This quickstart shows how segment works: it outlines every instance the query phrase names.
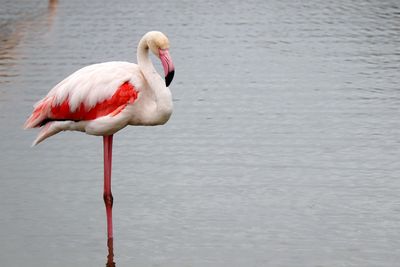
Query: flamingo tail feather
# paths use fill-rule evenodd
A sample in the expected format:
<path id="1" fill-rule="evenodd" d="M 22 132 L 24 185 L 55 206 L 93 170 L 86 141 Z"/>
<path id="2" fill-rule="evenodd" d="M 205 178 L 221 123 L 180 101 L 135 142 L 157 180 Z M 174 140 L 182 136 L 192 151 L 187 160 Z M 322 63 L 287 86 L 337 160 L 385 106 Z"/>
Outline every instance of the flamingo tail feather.
<path id="1" fill-rule="evenodd" d="M 59 122 L 55 121 L 53 121 L 45 124 L 39 133 L 37 137 L 32 144 L 32 147 L 35 146 L 44 140 L 62 131 L 62 127 L 58 127 Z"/>
<path id="2" fill-rule="evenodd" d="M 47 98 L 46 98 L 35 105 L 34 111 L 24 124 L 24 128 L 26 129 L 31 128 L 40 127 L 42 122 L 47 118 L 47 114 L 49 109 L 50 109 L 51 104 L 51 100 Z"/>

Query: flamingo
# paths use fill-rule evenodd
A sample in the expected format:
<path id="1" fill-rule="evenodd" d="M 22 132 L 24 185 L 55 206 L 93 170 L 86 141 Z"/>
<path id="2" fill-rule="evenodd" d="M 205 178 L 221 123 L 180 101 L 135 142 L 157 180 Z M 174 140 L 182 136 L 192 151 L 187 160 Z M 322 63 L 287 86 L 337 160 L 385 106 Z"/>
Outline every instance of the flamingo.
<path id="1" fill-rule="evenodd" d="M 149 126 L 166 124 L 172 114 L 173 106 L 171 93 L 168 87 L 174 77 L 174 65 L 169 53 L 169 40 L 163 33 L 156 31 L 150 31 L 143 36 L 139 42 L 137 49 L 137 64 L 119 61 L 100 63 L 87 66 L 78 70 L 60 82 L 42 99 L 34 105 L 34 110 L 24 125 L 25 129 L 40 127 L 42 128 L 32 145 L 34 146 L 46 139 L 62 131 L 80 131 L 90 135 L 103 136 L 104 164 L 104 189 L 103 198 L 105 203 L 107 220 L 107 239 L 112 245 L 113 235 L 112 216 L 113 196 L 111 190 L 111 173 L 113 134 L 128 125 L 142 125 Z M 149 57 L 149 50 L 161 60 L 165 76 L 165 83 L 154 67 Z"/>

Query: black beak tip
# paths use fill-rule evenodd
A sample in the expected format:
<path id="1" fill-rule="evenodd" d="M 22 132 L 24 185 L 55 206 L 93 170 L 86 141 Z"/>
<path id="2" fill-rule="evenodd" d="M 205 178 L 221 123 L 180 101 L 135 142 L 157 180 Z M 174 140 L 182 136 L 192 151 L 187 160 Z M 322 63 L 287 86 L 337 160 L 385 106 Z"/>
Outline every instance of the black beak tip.
<path id="1" fill-rule="evenodd" d="M 169 72 L 165 78 L 166 86 L 168 87 L 172 81 L 174 76 L 174 70 L 173 70 Z"/>

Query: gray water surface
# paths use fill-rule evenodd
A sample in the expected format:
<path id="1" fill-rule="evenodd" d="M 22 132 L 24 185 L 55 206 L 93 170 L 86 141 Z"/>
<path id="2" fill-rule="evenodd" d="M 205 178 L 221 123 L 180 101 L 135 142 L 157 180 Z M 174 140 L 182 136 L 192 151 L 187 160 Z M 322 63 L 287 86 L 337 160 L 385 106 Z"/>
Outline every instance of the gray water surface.
<path id="1" fill-rule="evenodd" d="M 34 148 L 30 146 L 38 131 L 22 131 L 22 125 L 32 110 L 32 105 L 68 74 L 88 64 L 116 60 L 136 61 L 136 45 L 141 36 L 149 30 L 161 30 L 169 36 L 177 75 L 171 85 L 175 108 L 171 120 L 162 127 L 128 127 L 115 136 L 113 166 L 114 220 L 114 253 L 116 266 L 283 266 L 397 266 L 400 261 L 400 85 L 400 1 L 222 1 L 78 1 L 0 0 L 0 123 L 1 127 L 0 194 L 0 266 L 105 266 L 107 252 L 105 211 L 102 196 L 102 139 L 80 133 L 60 133 Z"/>

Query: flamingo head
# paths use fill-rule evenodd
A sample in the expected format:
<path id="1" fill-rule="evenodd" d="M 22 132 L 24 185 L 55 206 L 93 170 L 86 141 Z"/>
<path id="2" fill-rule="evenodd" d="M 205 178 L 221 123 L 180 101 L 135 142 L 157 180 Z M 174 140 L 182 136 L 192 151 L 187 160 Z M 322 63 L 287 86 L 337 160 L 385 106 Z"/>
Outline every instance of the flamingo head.
<path id="1" fill-rule="evenodd" d="M 150 49 L 161 61 L 164 70 L 166 86 L 168 87 L 170 84 L 174 76 L 174 65 L 171 57 L 169 53 L 169 41 L 168 39 L 163 33 L 154 31 L 155 32 L 150 32 L 150 38 L 148 38 L 148 45 Z"/>

